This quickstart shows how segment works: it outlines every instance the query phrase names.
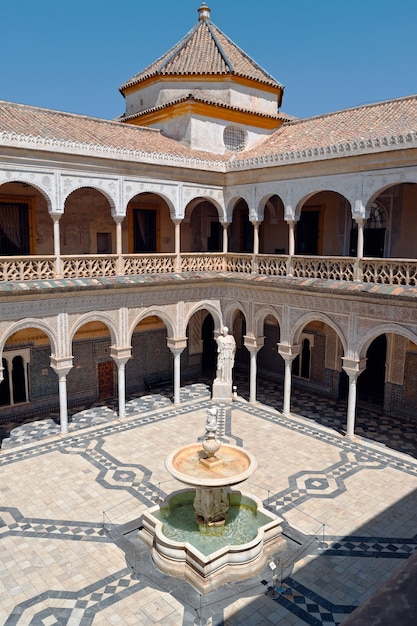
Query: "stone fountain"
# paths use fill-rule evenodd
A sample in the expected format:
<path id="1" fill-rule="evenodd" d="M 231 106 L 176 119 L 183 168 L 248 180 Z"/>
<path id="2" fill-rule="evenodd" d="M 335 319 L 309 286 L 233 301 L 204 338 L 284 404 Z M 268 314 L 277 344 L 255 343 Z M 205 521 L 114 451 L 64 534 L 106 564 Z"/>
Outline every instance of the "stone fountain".
<path id="1" fill-rule="evenodd" d="M 259 498 L 229 489 L 248 479 L 256 469 L 256 460 L 251 453 L 237 446 L 222 444 L 217 436 L 217 409 L 208 409 L 205 435 L 202 443 L 193 443 L 174 450 L 166 459 L 166 467 L 172 476 L 189 487 L 169 495 L 162 504 L 151 508 L 143 514 L 139 537 L 151 548 L 153 561 L 160 570 L 170 575 L 183 578 L 189 582 L 201 593 L 207 593 L 228 582 L 252 577 L 264 568 L 269 555 L 279 550 L 285 542 L 281 536 L 281 519 L 264 509 Z"/>

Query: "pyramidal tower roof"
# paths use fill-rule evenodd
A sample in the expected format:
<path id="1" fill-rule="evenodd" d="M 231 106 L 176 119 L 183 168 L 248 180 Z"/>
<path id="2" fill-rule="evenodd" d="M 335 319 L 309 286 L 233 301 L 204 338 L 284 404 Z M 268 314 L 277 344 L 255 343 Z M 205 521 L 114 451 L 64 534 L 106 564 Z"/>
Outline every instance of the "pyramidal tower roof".
<path id="1" fill-rule="evenodd" d="M 204 1 L 198 10 L 199 20 L 183 39 L 165 54 L 146 68 L 131 78 L 119 88 L 122 93 L 127 89 L 142 82 L 155 77 L 170 76 L 235 76 L 253 81 L 279 89 L 284 87 L 279 83 L 216 27 L 210 20 L 210 10 Z"/>

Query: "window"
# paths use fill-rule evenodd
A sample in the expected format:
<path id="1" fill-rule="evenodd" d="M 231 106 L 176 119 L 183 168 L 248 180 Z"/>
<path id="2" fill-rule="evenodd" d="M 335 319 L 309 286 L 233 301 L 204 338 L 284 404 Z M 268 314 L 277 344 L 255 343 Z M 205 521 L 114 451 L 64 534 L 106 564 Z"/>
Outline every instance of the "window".
<path id="1" fill-rule="evenodd" d="M 228 126 L 224 129 L 223 138 L 225 147 L 229 150 L 238 152 L 244 150 L 246 146 L 247 140 L 247 134 L 245 130 L 241 128 L 233 126 Z"/>
<path id="2" fill-rule="evenodd" d="M 30 362 L 30 353 L 29 349 L 25 349 L 18 351 L 5 351 L 2 361 L 3 369 L 3 380 L 0 384 L 0 406 L 12 405 L 28 401 L 28 379 L 27 366 Z"/>
<path id="3" fill-rule="evenodd" d="M 112 238 L 111 233 L 103 232 L 98 232 L 97 235 L 97 254 L 112 254 Z"/>

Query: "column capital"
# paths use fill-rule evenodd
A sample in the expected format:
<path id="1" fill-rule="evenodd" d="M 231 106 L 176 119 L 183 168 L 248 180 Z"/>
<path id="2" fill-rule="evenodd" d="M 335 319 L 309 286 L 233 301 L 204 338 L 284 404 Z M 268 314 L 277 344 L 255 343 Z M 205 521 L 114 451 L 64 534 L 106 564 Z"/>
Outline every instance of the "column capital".
<path id="1" fill-rule="evenodd" d="M 357 378 L 366 368 L 366 364 L 367 360 L 366 358 L 362 359 L 353 359 L 345 357 L 342 357 L 342 367 L 343 369 L 349 377 L 353 377 Z"/>
<path id="2" fill-rule="evenodd" d="M 110 346 L 110 355 L 111 357 L 117 365 L 121 365 L 126 363 L 130 359 L 132 355 L 132 350 L 131 346 L 122 347 Z"/>
<path id="3" fill-rule="evenodd" d="M 282 343 L 278 343 L 278 352 L 285 360 L 290 362 L 294 360 L 298 356 L 300 352 L 300 345 L 298 344 L 291 345 Z"/>
<path id="4" fill-rule="evenodd" d="M 57 373 L 59 377 L 66 376 L 73 367 L 73 356 L 57 357 L 51 354 L 50 361 L 50 365 L 53 370 Z"/>
<path id="5" fill-rule="evenodd" d="M 255 354 L 263 347 L 264 343 L 265 337 L 256 337 L 248 335 L 244 335 L 244 345 L 251 353 L 255 353 Z"/>
<path id="6" fill-rule="evenodd" d="M 167 346 L 171 351 L 174 355 L 179 354 L 181 354 L 186 347 L 187 345 L 187 337 L 182 337 L 184 338 L 168 338 L 167 341 Z"/>

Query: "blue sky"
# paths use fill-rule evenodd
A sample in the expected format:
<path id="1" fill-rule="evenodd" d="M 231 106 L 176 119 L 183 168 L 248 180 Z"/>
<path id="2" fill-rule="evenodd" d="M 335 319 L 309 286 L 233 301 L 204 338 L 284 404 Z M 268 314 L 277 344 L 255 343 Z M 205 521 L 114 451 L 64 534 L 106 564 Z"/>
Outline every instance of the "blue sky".
<path id="1" fill-rule="evenodd" d="M 306 117 L 368 103 L 417 93 L 417 48 L 415 32 L 417 21 L 417 0 L 291 0 L 284 2 L 277 0 L 205 0 L 211 10 L 212 22 L 285 87 L 282 110 L 298 117 Z M 124 101 L 118 87 L 163 54 L 186 34 L 198 20 L 199 0 L 124 0 L 120 3 L 113 0 L 3 0 L 1 8 L 0 65 L 0 99 L 110 119 L 124 112 Z"/>

